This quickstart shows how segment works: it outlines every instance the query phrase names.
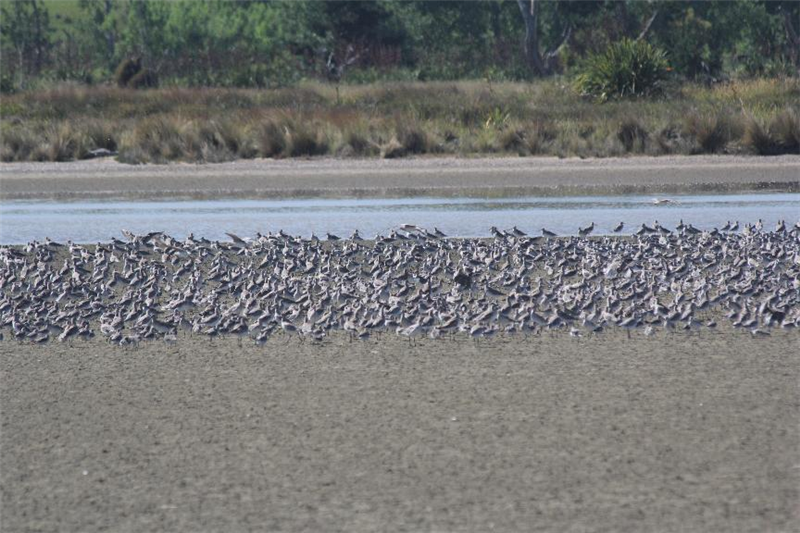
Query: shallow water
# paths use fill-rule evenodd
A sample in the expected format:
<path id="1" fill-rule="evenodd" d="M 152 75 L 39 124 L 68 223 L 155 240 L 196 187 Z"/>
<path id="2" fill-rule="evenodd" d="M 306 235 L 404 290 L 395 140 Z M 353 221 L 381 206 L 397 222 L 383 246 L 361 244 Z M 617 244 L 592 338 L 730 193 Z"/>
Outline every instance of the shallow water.
<path id="1" fill-rule="evenodd" d="M 653 196 L 629 196 L 495 199 L 461 198 L 357 199 L 349 200 L 315 199 L 269 201 L 263 200 L 164 201 L 160 202 L 42 202 L 18 201 L 0 202 L 0 244 L 14 244 L 49 238 L 61 241 L 94 242 L 120 236 L 121 228 L 137 233 L 161 230 L 181 240 L 190 234 L 211 239 L 227 239 L 225 232 L 236 233 L 243 237 L 281 230 L 291 234 L 308 236 L 312 232 L 324 236 L 327 231 L 345 237 L 358 227 L 364 239 L 386 233 L 403 222 L 431 228 L 435 226 L 451 236 L 489 236 L 491 226 L 509 228 L 515 225 L 525 232 L 539 234 L 543 226 L 562 235 L 577 234 L 577 228 L 595 222 L 595 234 L 608 234 L 620 220 L 626 223 L 625 234 L 630 233 L 643 223 L 651 224 L 656 220 L 668 228 L 674 227 L 681 219 L 703 229 L 723 226 L 728 220 L 754 224 L 759 218 L 771 229 L 780 218 L 793 225 L 800 217 L 800 194 L 758 194 L 669 196 L 670 203 L 655 205 Z"/>

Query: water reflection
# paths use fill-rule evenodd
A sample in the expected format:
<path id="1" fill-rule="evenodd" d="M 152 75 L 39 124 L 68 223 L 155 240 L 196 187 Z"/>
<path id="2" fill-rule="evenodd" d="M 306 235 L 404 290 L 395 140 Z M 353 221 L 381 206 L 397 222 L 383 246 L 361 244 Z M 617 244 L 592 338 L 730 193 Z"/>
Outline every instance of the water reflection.
<path id="1" fill-rule="evenodd" d="M 247 236 L 281 229 L 292 234 L 331 233 L 349 234 L 357 227 L 365 237 L 383 233 L 402 223 L 413 223 L 430 227 L 436 226 L 451 236 L 487 236 L 492 225 L 505 228 L 515 225 L 528 233 L 539 233 L 543 226 L 560 234 L 575 234 L 578 226 L 596 222 L 596 234 L 608 233 L 621 220 L 631 231 L 642 223 L 652 224 L 655 219 L 669 228 L 682 219 L 702 228 L 720 227 L 728 220 L 753 223 L 760 218 L 770 227 L 782 218 L 793 224 L 800 216 L 800 194 L 771 194 L 670 196 L 670 202 L 656 205 L 652 196 L 634 196 L 491 199 L 459 198 L 362 199 L 342 200 L 314 199 L 273 201 L 245 200 L 139 202 L 0 202 L 0 243 L 20 243 L 45 237 L 80 242 L 93 242 L 118 236 L 121 227 L 137 233 L 160 230 L 182 239 L 190 233 L 212 239 L 224 239 L 226 231 Z"/>

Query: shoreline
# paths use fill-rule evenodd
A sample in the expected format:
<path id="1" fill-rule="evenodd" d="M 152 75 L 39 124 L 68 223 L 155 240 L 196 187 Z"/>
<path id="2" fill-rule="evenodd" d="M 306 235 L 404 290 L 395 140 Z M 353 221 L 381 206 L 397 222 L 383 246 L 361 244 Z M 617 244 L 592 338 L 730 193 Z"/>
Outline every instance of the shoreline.
<path id="1" fill-rule="evenodd" d="M 59 163 L 0 163 L 0 200 L 69 200 L 114 199 L 127 200 L 257 198 L 264 199 L 315 198 L 480 197 L 628 195 L 635 194 L 730 193 L 766 191 L 800 192 L 800 156 L 712 156 L 703 155 L 590 159 L 526 158 L 487 158 L 339 159 L 259 159 L 210 164 L 129 165 L 111 160 L 94 160 Z"/>

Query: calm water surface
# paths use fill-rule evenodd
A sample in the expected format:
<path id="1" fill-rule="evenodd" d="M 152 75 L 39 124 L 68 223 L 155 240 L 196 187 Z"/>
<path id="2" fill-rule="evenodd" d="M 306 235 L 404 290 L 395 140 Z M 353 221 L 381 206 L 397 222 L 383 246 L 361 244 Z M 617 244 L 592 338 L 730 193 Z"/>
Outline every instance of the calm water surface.
<path id="1" fill-rule="evenodd" d="M 326 231 L 345 237 L 358 227 L 364 238 L 386 233 L 401 223 L 411 223 L 431 228 L 435 225 L 450 236 L 488 236 L 490 227 L 509 228 L 515 225 L 526 232 L 539 234 L 542 226 L 563 235 L 576 234 L 577 228 L 595 221 L 597 234 L 609 233 L 618 222 L 625 221 L 627 234 L 643 223 L 651 224 L 656 220 L 670 229 L 682 219 L 704 229 L 723 226 L 728 220 L 754 224 L 760 217 L 770 229 L 781 218 L 793 225 L 800 217 L 800 194 L 771 194 L 670 196 L 671 203 L 656 205 L 652 196 L 486 199 L 443 199 L 429 198 L 340 200 L 316 199 L 267 201 L 259 200 L 173 201 L 155 202 L 0 202 L 0 244 L 22 243 L 49 237 L 57 241 L 94 242 L 120 236 L 123 228 L 136 233 L 163 231 L 181 240 L 190 234 L 211 239 L 227 239 L 225 232 L 232 232 L 244 237 L 283 229 L 290 234 L 308 236 L 313 232 L 324 237 Z"/>

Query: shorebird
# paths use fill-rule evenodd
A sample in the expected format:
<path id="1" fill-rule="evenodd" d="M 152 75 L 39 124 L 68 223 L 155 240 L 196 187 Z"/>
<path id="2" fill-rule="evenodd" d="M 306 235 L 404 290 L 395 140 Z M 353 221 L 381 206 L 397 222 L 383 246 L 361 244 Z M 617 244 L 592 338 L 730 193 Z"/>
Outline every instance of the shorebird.
<path id="1" fill-rule="evenodd" d="M 394 330 L 412 339 L 418 332 L 440 339 L 468 333 L 476 342 L 516 332 L 566 334 L 579 326 L 597 334 L 614 329 L 649 332 L 662 324 L 665 330 L 696 331 L 716 327 L 716 320 L 727 320 L 734 328 L 769 333 L 770 328 L 795 329 L 800 327 L 800 244 L 795 227 L 774 232 L 732 232 L 738 223 L 728 225 L 728 232 L 705 231 L 680 222 L 676 236 L 656 222 L 653 229 L 643 225 L 634 237 L 588 239 L 583 235 L 561 239 L 526 238 L 516 226 L 494 239 L 443 239 L 441 232 L 420 229 L 413 238 L 396 232 L 371 242 L 354 238 L 324 242 L 296 237 L 282 231 L 223 243 L 191 236 L 183 241 L 155 232 L 89 246 L 68 242 L 60 246 L 47 239 L 18 247 L 0 246 L 0 335 L 15 342 L 44 343 L 60 338 L 70 342 L 89 342 L 96 329 L 111 344 L 130 346 L 160 338 L 166 343 L 181 342 L 177 332 L 214 337 L 250 338 L 260 347 L 277 331 L 318 342 L 338 330 L 360 339 Z"/>
<path id="2" fill-rule="evenodd" d="M 420 227 L 416 225 L 404 223 L 399 225 L 398 228 L 406 232 L 421 232 L 424 230 Z"/>
<path id="3" fill-rule="evenodd" d="M 547 228 L 542 228 L 542 235 L 546 237 L 553 237 L 557 236 L 556 233 L 553 232 L 546 229 Z"/>
<path id="4" fill-rule="evenodd" d="M 618 233 L 622 231 L 624 226 L 624 222 L 620 221 L 618 225 L 613 228 L 613 232 Z"/>
<path id="5" fill-rule="evenodd" d="M 584 228 L 579 228 L 578 232 L 580 236 L 587 236 L 592 233 L 593 229 L 594 231 L 595 225 L 593 221 L 590 225 Z"/>
<path id="6" fill-rule="evenodd" d="M 229 237 L 230 237 L 232 241 L 236 244 L 241 245 L 243 246 L 247 244 L 245 240 L 232 233 L 226 233 L 228 232 L 224 233 Z"/>

